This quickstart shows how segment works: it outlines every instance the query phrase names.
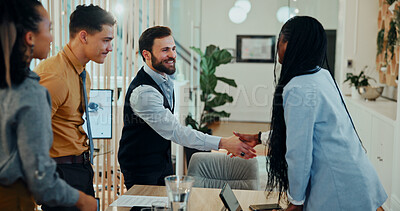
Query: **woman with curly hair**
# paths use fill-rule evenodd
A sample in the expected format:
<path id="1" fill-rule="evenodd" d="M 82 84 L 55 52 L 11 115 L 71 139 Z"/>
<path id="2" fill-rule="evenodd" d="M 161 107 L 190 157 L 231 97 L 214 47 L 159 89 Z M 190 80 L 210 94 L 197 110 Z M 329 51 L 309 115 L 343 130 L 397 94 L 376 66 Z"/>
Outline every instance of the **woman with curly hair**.
<path id="1" fill-rule="evenodd" d="M 315 18 L 304 16 L 296 16 L 287 21 L 282 27 L 279 37 L 277 51 L 282 68 L 274 94 L 270 135 L 263 133 L 253 135 L 236 133 L 242 140 L 253 146 L 264 141 L 268 145 L 267 168 L 268 175 L 267 184 L 269 191 L 279 191 L 279 201 L 283 193 L 290 203 L 286 210 L 330 210 L 334 211 L 345 210 L 377 210 L 386 200 L 387 196 L 372 165 L 368 159 L 345 104 L 341 93 L 333 77 L 328 70 L 321 68 L 326 58 L 327 41 L 325 31 L 322 25 Z"/>

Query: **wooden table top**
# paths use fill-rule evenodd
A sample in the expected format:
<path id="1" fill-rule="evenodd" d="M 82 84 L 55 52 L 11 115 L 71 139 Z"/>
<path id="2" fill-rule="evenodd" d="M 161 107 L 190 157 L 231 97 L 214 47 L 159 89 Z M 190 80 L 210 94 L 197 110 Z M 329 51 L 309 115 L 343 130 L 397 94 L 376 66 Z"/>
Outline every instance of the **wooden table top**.
<path id="1" fill-rule="evenodd" d="M 219 196 L 221 189 L 201 188 L 192 188 L 191 194 L 189 199 L 188 210 L 192 211 L 196 211 L 211 210 L 220 211 L 224 206 Z M 233 190 L 243 210 L 246 211 L 250 210 L 249 205 L 253 204 L 257 204 L 276 203 L 278 198 L 277 194 L 271 194 L 267 199 L 266 195 L 268 194 L 264 191 L 246 190 Z M 166 187 L 164 186 L 134 185 L 130 190 L 125 193 L 127 195 L 133 195 L 156 196 L 167 196 L 166 191 Z M 111 206 L 107 208 L 107 211 L 128 211 L 131 209 L 127 207 L 111 207 Z M 280 205 L 283 207 L 285 205 Z"/>

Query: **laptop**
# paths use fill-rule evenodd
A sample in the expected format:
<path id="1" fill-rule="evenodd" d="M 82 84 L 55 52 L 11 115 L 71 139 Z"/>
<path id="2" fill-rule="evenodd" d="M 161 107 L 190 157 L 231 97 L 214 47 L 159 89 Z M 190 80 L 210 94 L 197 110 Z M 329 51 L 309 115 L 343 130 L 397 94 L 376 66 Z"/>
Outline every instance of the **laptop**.
<path id="1" fill-rule="evenodd" d="M 237 199 L 228 183 L 225 183 L 219 195 L 225 207 L 226 208 L 230 211 L 242 211 L 242 209 Z"/>

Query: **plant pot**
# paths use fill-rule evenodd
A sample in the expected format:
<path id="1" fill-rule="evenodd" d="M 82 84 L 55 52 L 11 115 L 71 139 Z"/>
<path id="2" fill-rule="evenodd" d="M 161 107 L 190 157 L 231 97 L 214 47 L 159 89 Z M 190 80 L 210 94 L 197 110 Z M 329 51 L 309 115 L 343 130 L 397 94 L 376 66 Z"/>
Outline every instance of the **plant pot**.
<path id="1" fill-rule="evenodd" d="M 360 93 L 361 97 L 365 99 L 366 100 L 370 101 L 374 101 L 382 94 L 384 87 L 382 86 L 378 87 L 366 86 L 362 86 L 358 88 L 358 92 Z"/>
<path id="2" fill-rule="evenodd" d="M 353 86 L 352 88 L 351 86 L 351 98 L 354 99 L 358 100 L 362 100 L 362 98 L 357 89 L 357 88 Z"/>

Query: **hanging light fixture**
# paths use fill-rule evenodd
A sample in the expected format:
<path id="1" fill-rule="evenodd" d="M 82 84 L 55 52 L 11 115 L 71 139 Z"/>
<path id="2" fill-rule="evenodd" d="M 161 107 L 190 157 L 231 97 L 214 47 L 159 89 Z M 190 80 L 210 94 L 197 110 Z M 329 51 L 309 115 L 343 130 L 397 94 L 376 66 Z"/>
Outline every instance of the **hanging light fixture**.
<path id="1" fill-rule="evenodd" d="M 239 24 L 245 21 L 247 17 L 248 12 L 251 10 L 251 4 L 249 0 L 238 0 L 234 3 L 236 4 L 229 10 L 229 15 L 228 13 L 230 20 L 234 23 Z"/>
<path id="2" fill-rule="evenodd" d="M 245 10 L 246 14 L 247 13 L 251 10 L 251 4 L 249 0 L 238 0 L 235 2 L 235 6 L 240 7 Z"/>
<path id="3" fill-rule="evenodd" d="M 231 8 L 229 12 L 229 16 L 230 20 L 234 23 L 239 24 L 245 21 L 246 17 L 247 19 L 247 14 L 244 9 L 240 7 L 235 6 Z"/>
<path id="4" fill-rule="evenodd" d="M 276 14 L 276 17 L 280 23 L 284 23 L 291 18 L 295 16 L 299 12 L 298 9 L 294 8 L 291 8 L 287 6 L 284 6 L 279 8 Z"/>

